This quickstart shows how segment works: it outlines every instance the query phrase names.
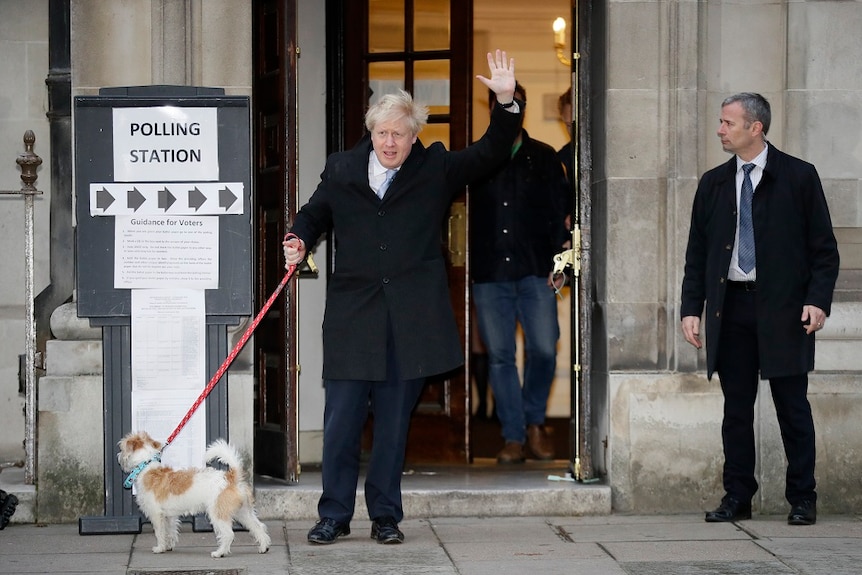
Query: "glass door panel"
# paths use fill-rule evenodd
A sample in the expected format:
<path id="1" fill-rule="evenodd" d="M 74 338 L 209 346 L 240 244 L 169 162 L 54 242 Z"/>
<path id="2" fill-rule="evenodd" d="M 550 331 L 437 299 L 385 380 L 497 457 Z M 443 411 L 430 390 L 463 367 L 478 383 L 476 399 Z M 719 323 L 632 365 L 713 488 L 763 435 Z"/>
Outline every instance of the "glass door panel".
<path id="1" fill-rule="evenodd" d="M 448 150 L 450 147 L 449 143 L 450 125 L 447 123 L 439 123 L 435 124 L 429 123 L 422 131 L 420 135 L 420 139 L 425 145 L 429 145 L 434 142 L 438 141 L 443 143 Z"/>
<path id="2" fill-rule="evenodd" d="M 404 0 L 368 0 L 368 53 L 404 52 L 405 30 L 404 22 L 405 4 Z"/>
<path id="3" fill-rule="evenodd" d="M 417 101 L 422 102 L 428 106 L 430 115 L 448 115 L 450 111 L 450 70 L 449 59 L 445 60 L 437 60 L 417 61 L 414 65 L 414 95 Z"/>
<path id="4" fill-rule="evenodd" d="M 414 0 L 413 4 L 414 10 L 413 40 L 415 51 L 425 51 L 448 50 L 450 46 L 450 0 Z"/>
<path id="5" fill-rule="evenodd" d="M 368 104 L 369 106 L 377 102 L 382 95 L 391 93 L 395 93 L 400 89 L 404 89 L 405 66 L 403 62 L 371 62 L 368 66 L 369 99 Z"/>

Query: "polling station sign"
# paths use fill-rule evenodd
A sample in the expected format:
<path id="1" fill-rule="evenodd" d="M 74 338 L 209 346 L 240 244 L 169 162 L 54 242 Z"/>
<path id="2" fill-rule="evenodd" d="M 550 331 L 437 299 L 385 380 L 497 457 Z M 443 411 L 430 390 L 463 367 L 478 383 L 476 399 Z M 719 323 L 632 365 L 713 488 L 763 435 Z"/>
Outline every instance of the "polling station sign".
<path id="1" fill-rule="evenodd" d="M 115 182 L 219 181 L 218 131 L 217 109 L 213 107 L 196 107 L 160 106 L 159 107 L 113 108 L 113 158 Z"/>

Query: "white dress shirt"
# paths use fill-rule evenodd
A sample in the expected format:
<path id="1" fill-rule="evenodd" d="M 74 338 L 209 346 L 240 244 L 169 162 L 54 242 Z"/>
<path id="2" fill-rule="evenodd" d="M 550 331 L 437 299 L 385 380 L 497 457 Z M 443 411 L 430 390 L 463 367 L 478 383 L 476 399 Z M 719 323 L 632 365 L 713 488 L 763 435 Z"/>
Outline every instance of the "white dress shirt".
<path id="1" fill-rule="evenodd" d="M 386 179 L 386 175 L 388 168 L 386 168 L 380 163 L 374 150 L 372 149 L 369 156 L 368 169 L 368 177 L 369 185 L 376 194 Z M 395 168 L 396 171 L 401 168 Z"/>
<path id="2" fill-rule="evenodd" d="M 755 195 L 759 183 L 762 177 L 765 166 L 768 153 L 768 143 L 764 148 L 761 153 L 749 162 L 744 161 L 737 156 L 736 191 L 736 202 L 738 207 L 740 202 L 741 189 L 744 176 L 744 172 L 742 166 L 749 163 L 755 164 L 749 175 Z M 756 267 L 745 273 L 739 268 L 738 261 L 739 231 L 739 215 L 740 211 L 737 207 L 737 222 L 735 239 L 730 266 L 728 272 L 728 280 L 733 281 L 756 281 Z"/>

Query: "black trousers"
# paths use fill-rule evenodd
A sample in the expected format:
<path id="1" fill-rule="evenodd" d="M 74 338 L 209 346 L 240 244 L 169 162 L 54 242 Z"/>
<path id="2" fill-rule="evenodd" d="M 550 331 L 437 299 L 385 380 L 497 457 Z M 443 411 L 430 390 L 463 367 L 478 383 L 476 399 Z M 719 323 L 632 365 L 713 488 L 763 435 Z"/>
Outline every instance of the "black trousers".
<path id="1" fill-rule="evenodd" d="M 722 329 L 717 360 L 717 368 L 724 397 L 722 436 L 725 457 L 723 480 L 725 492 L 741 501 L 749 501 L 759 488 L 754 474 L 755 466 L 754 404 L 757 396 L 759 375 L 756 292 L 741 291 L 728 288 L 725 298 Z M 816 501 L 815 482 L 815 430 L 809 402 L 807 398 L 808 380 L 807 372 L 799 375 L 773 378 L 769 381 L 787 461 L 785 496 L 791 506 L 805 499 Z"/>
<path id="2" fill-rule="evenodd" d="M 373 442 L 364 487 L 366 504 L 371 520 L 391 515 L 398 523 L 403 519 L 401 484 L 407 438 L 411 415 L 424 386 L 425 379 L 399 380 L 391 334 L 388 343 L 388 375 L 386 381 L 325 380 L 325 400 L 322 475 L 323 492 L 318 504 L 318 513 L 321 518 L 327 517 L 349 525 L 354 513 L 356 491 L 359 477 L 362 434 L 369 412 L 373 413 Z"/>

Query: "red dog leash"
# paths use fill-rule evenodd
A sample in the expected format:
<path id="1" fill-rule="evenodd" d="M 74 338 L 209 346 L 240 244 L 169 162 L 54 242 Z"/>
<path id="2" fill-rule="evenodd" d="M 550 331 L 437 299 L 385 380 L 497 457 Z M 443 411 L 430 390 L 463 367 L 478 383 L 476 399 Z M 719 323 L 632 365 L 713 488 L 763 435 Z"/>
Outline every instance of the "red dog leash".
<path id="1" fill-rule="evenodd" d="M 272 294 L 233 348 L 219 368 L 209 381 L 207 385 L 181 421 L 165 442 L 162 451 L 173 441 L 209 394 L 227 370 L 242 349 L 274 302 L 295 272 L 297 265 L 295 264 L 288 267 L 287 272 Z M 309 267 L 316 272 L 316 268 L 310 255 L 308 257 Z M 297 237 L 289 233 L 284 238 Z"/>

